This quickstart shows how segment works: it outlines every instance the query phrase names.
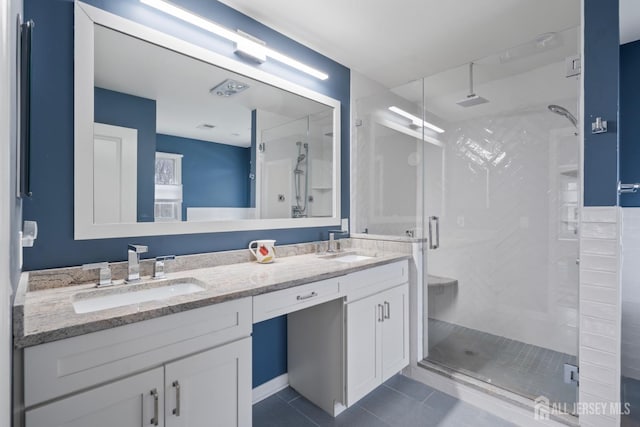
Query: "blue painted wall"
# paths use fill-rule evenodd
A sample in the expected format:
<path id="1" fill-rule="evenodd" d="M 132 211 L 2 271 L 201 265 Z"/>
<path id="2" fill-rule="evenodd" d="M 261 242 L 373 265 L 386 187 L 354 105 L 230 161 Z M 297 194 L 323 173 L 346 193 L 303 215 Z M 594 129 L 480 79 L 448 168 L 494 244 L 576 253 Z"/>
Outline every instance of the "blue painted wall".
<path id="1" fill-rule="evenodd" d="M 619 15 L 618 0 L 584 0 L 584 50 L 583 75 L 585 91 L 584 98 L 584 206 L 614 206 L 618 204 L 617 185 L 619 175 L 618 158 L 618 125 L 619 71 Z M 609 129 L 608 133 L 592 135 L 591 124 L 597 116 L 608 121 Z"/>
<path id="2" fill-rule="evenodd" d="M 156 141 L 157 151 L 179 154 L 183 154 L 182 165 L 183 203 L 183 219 L 187 219 L 186 212 L 186 207 L 249 207 L 250 185 L 249 175 L 250 157 L 250 149 L 241 147 L 167 135 L 157 134 Z"/>
<path id="3" fill-rule="evenodd" d="M 287 316 L 282 316 L 277 318 L 261 322 L 253 325 L 253 365 L 252 379 L 253 387 L 256 387 L 282 374 L 287 372 Z M 268 347 L 270 351 L 264 351 Z"/>
<path id="4" fill-rule="evenodd" d="M 33 45 L 32 160 L 32 183 L 33 197 L 24 202 L 24 218 L 39 221 L 39 237 L 36 246 L 24 251 L 24 269 L 29 270 L 76 265 L 89 262 L 125 260 L 127 243 L 139 243 L 150 247 L 149 257 L 170 254 L 178 255 L 244 248 L 254 239 L 276 238 L 279 245 L 325 239 L 331 227 L 185 235 L 123 238 L 77 241 L 73 240 L 73 74 L 73 0 L 25 0 L 25 17 L 36 22 Z M 341 104 L 342 217 L 349 216 L 349 104 L 350 70 L 217 1 L 187 0 L 173 0 L 178 4 L 230 28 L 240 29 L 264 40 L 274 49 L 284 52 L 309 65 L 327 72 L 331 77 L 325 81 L 320 81 L 272 61 L 259 65 L 262 69 L 339 100 Z M 234 58 L 233 47 L 231 43 L 142 5 L 138 0 L 87 0 L 90 4 Z M 274 377 L 284 372 L 262 362 L 283 354 L 283 330 L 279 327 L 281 320 L 275 319 L 260 330 L 269 329 L 273 335 L 266 345 L 256 346 L 256 351 L 262 357 L 254 359 L 254 369 L 260 378 Z M 253 337 L 260 343 L 259 336 L 260 332 Z"/>
<path id="5" fill-rule="evenodd" d="M 640 52 L 640 41 L 635 42 L 628 43 L 620 47 L 620 180 L 624 183 L 640 183 Z M 621 207 L 640 207 L 640 193 L 624 194 L 620 196 Z"/>
<path id="6" fill-rule="evenodd" d="M 138 200 L 137 207 L 137 218 L 139 222 L 154 222 L 154 181 L 156 134 L 156 101 L 96 87 L 94 91 L 94 122 L 130 128 L 138 130 L 137 168 L 138 172 L 137 193 Z"/>

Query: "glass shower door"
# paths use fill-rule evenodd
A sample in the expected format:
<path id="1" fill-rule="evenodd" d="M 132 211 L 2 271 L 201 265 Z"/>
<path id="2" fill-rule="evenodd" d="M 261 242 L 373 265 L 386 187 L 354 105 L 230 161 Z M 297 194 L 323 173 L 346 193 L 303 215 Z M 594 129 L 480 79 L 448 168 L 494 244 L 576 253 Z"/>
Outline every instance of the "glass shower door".
<path id="1" fill-rule="evenodd" d="M 439 137 L 442 146 L 425 145 L 425 215 L 431 230 L 427 258 L 428 274 L 425 295 L 425 365 L 451 372 L 458 372 L 533 400 L 542 397 L 572 409 L 577 397 L 577 385 L 564 383 L 565 364 L 577 365 L 578 252 L 579 142 L 575 120 L 578 103 L 578 77 L 565 77 L 564 55 L 578 51 L 577 29 L 571 29 L 557 36 L 563 50 L 508 60 L 500 54 L 478 60 L 475 65 L 476 93 L 487 101 L 468 107 L 456 102 L 465 98 L 468 64 L 424 79 L 426 117 L 437 119 L 445 131 Z"/>

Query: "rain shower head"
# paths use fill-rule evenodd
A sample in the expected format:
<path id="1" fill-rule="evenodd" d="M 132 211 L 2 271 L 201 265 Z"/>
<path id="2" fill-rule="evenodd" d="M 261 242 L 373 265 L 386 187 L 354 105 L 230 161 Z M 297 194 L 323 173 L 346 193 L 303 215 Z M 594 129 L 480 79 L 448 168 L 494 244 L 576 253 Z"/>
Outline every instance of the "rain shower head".
<path id="1" fill-rule="evenodd" d="M 485 98 L 481 97 L 475 94 L 469 94 L 467 97 L 457 102 L 457 104 L 463 107 L 470 107 L 490 102 Z"/>
<path id="2" fill-rule="evenodd" d="M 457 102 L 456 102 L 459 106 L 466 107 L 470 107 L 490 102 L 487 99 L 477 95 L 474 93 L 473 82 L 473 68 L 474 64 L 472 61 L 469 65 L 469 88 L 470 86 L 469 94 L 463 99 Z"/>
<path id="3" fill-rule="evenodd" d="M 567 109 L 563 107 L 558 105 L 553 104 L 548 106 L 548 109 L 555 114 L 561 115 L 562 116 L 569 120 L 573 125 L 573 126 L 577 128 L 577 120 L 574 115 L 570 113 Z"/>

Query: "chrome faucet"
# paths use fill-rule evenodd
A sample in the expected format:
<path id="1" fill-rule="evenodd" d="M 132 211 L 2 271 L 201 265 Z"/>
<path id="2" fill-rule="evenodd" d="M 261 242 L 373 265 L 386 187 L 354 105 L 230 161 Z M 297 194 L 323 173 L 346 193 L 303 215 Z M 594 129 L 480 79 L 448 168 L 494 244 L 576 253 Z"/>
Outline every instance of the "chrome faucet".
<path id="1" fill-rule="evenodd" d="M 329 239 L 327 253 L 333 253 L 337 252 L 335 245 L 336 244 L 335 239 L 335 234 L 348 234 L 348 230 L 329 230 Z"/>
<path id="2" fill-rule="evenodd" d="M 99 279 L 98 283 L 95 287 L 104 287 L 113 285 L 112 276 L 111 270 L 107 262 L 101 262 L 97 263 L 85 264 L 82 266 L 83 270 L 88 270 L 99 269 Z"/>
<path id="3" fill-rule="evenodd" d="M 165 263 L 170 260 L 175 260 L 175 255 L 170 255 L 168 256 L 164 256 L 156 257 L 155 261 L 154 266 L 153 278 L 155 279 L 166 278 Z"/>
<path id="4" fill-rule="evenodd" d="M 148 247 L 141 245 L 136 245 L 128 244 L 128 272 L 127 281 L 128 283 L 135 282 L 140 280 L 140 254 L 148 252 Z"/>

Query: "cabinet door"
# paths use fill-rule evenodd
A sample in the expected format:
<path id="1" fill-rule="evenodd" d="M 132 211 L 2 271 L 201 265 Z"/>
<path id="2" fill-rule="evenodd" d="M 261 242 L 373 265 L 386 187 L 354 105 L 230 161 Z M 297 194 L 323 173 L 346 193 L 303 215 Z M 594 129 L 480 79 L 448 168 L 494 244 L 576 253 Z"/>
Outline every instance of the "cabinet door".
<path id="1" fill-rule="evenodd" d="M 409 324 L 408 301 L 408 285 L 404 285 L 384 292 L 379 296 L 384 308 L 384 319 L 380 326 L 382 330 L 382 381 L 385 381 L 404 368 L 409 364 Z"/>
<path id="2" fill-rule="evenodd" d="M 240 340 L 165 365 L 165 389 L 166 397 L 165 418 L 167 427 L 215 427 L 251 426 L 252 421 L 251 346 L 251 337 Z"/>
<path id="3" fill-rule="evenodd" d="M 25 418 L 26 427 L 130 427 L 164 426 L 163 368 L 157 368 L 150 371 L 107 384 L 37 408 L 26 411 Z"/>
<path id="4" fill-rule="evenodd" d="M 381 331 L 380 325 L 382 320 L 382 307 L 379 303 L 379 296 L 375 295 L 346 305 L 347 369 L 347 406 L 350 406 L 376 387 L 381 384 L 381 363 L 380 359 Z"/>

